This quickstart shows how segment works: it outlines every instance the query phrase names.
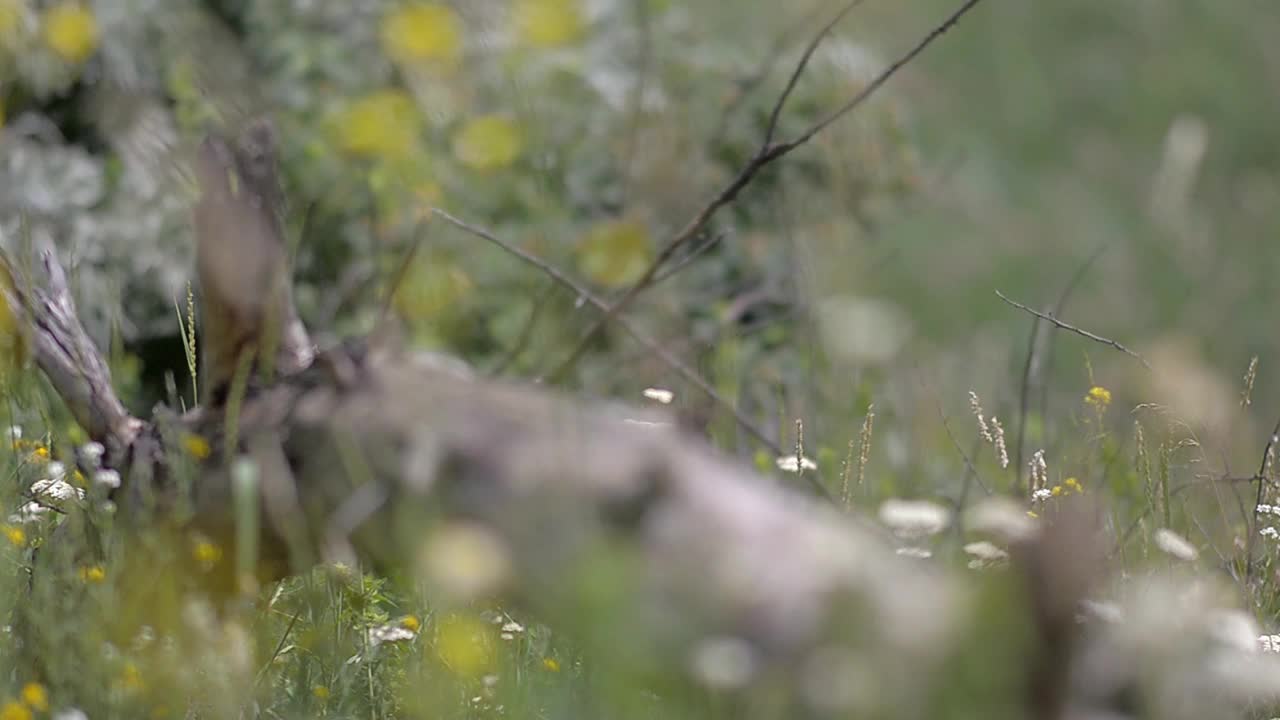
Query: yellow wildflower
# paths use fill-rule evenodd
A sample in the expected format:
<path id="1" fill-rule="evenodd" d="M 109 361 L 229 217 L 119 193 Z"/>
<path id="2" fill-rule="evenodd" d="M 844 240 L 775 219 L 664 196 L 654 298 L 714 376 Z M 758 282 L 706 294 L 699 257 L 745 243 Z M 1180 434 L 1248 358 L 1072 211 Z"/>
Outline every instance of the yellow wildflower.
<path id="1" fill-rule="evenodd" d="M 98 45 L 98 29 L 96 19 L 89 9 L 76 2 L 66 2 L 52 8 L 45 13 L 42 24 L 44 41 L 54 52 L 67 62 L 74 63 L 81 63 L 92 54 Z"/>
<path id="2" fill-rule="evenodd" d="M 398 8 L 384 16 L 381 26 L 381 42 L 385 54 L 396 62 L 407 64 L 424 61 L 452 61 L 457 59 L 462 50 L 462 33 L 461 24 L 455 13 L 445 5 L 430 3 L 408 5 Z"/>
<path id="3" fill-rule="evenodd" d="M 50 452 L 47 446 L 41 445 L 37 445 L 32 453 L 33 458 L 39 461 L 44 461 L 50 459 Z"/>
<path id="4" fill-rule="evenodd" d="M 137 691 L 142 689 L 145 684 L 140 669 L 133 663 L 128 661 L 125 665 L 118 680 L 120 687 L 127 691 Z"/>
<path id="5" fill-rule="evenodd" d="M 100 583 L 104 581 L 106 576 L 104 568 L 100 565 L 82 567 L 78 570 L 78 574 L 81 581 L 87 583 Z"/>
<path id="6" fill-rule="evenodd" d="M 197 460 L 203 460 L 209 457 L 211 453 L 211 448 L 209 442 L 203 437 L 199 435 L 190 433 L 184 433 L 181 439 L 182 445 L 186 452 Z"/>
<path id="7" fill-rule="evenodd" d="M 1112 398 L 1111 392 L 1106 388 L 1099 386 L 1095 386 L 1090 389 L 1085 398 L 1086 402 L 1093 405 L 1099 409 L 1107 407 L 1110 403 Z"/>
<path id="8" fill-rule="evenodd" d="M 1035 511 L 1029 510 L 1025 514 L 1030 518 L 1034 519 L 1038 519 L 1039 515 Z"/>
<path id="9" fill-rule="evenodd" d="M 1083 488 L 1079 481 L 1074 477 L 1069 477 L 1064 482 L 1064 484 L 1068 490 L 1077 493 L 1083 493 Z"/>
<path id="10" fill-rule="evenodd" d="M 22 688 L 21 695 L 22 701 L 33 710 L 40 712 L 46 712 L 49 708 L 48 693 L 46 688 L 38 683 L 32 682 L 27 684 Z"/>
<path id="11" fill-rule="evenodd" d="M 20 527 L 12 525 L 2 525 L 0 528 L 8 541 L 13 545 L 19 547 L 25 546 L 27 541 L 27 536 L 24 530 Z"/>
<path id="12" fill-rule="evenodd" d="M 203 539 L 196 542 L 192 550 L 193 559 L 201 565 L 207 568 L 214 565 L 222 559 L 222 549 L 214 543 Z"/>
<path id="13" fill-rule="evenodd" d="M 456 306 L 470 295 L 475 284 L 464 269 L 447 258 L 435 254 L 421 253 L 411 264 L 405 275 L 405 281 L 398 286 L 393 297 L 393 304 L 402 317 L 410 321 L 428 320 L 437 317 L 448 309 Z"/>
<path id="14" fill-rule="evenodd" d="M 328 699 L 330 696 L 330 692 L 329 688 L 323 685 L 317 685 L 312 688 L 312 694 L 318 699 L 323 701 Z"/>
<path id="15" fill-rule="evenodd" d="M 456 614 L 445 617 L 439 622 L 436 649 L 441 660 L 454 672 L 463 677 L 475 678 L 489 670 L 494 660 L 494 645 L 493 631 L 490 625 L 473 616 Z"/>
<path id="16" fill-rule="evenodd" d="M 1051 495 L 1055 497 L 1061 496 L 1063 492 L 1063 487 L 1060 485 L 1055 485 L 1051 490 Z"/>
<path id="17" fill-rule="evenodd" d="M 418 617 L 414 615 L 408 615 L 401 619 L 400 623 L 402 627 L 413 632 L 420 631 L 421 623 Z"/>
<path id="18" fill-rule="evenodd" d="M 542 661 L 543 668 L 551 672 L 560 672 L 560 665 L 556 659 L 551 657 L 545 657 Z"/>
<path id="19" fill-rule="evenodd" d="M 569 44 L 579 39 L 582 34 L 584 23 L 579 0 L 517 0 L 513 8 L 513 20 L 518 36 L 525 44 L 540 48 L 553 48 Z"/>
<path id="20" fill-rule="evenodd" d="M 637 281 L 651 262 L 652 247 L 647 229 L 642 223 L 632 220 L 614 220 L 596 224 L 590 229 L 578 248 L 577 263 L 579 270 L 593 282 L 606 287 L 625 287 Z"/>
<path id="21" fill-rule="evenodd" d="M 523 137 L 519 126 L 513 120 L 501 115 L 486 115 L 474 119 L 465 124 L 453 139 L 453 154 L 465 166 L 478 171 L 489 171 L 508 167 L 518 158 L 523 148 Z"/>
<path id="22" fill-rule="evenodd" d="M 406 93 L 396 90 L 381 90 L 356 101 L 341 116 L 338 129 L 341 148 L 350 154 L 365 157 L 400 158 L 413 150 L 418 134 L 418 114 L 413 100 Z"/>
<path id="23" fill-rule="evenodd" d="M 31 710 L 19 702 L 15 701 L 9 701 L 0 707 L 0 720 L 32 720 L 33 714 Z"/>

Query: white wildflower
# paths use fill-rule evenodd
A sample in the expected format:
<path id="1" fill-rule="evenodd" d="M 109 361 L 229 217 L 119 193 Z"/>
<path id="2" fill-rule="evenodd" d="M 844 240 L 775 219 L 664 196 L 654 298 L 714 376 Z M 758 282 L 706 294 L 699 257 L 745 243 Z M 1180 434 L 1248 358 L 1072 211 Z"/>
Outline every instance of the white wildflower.
<path id="1" fill-rule="evenodd" d="M 1259 533 L 1264 537 L 1275 540 L 1280 540 L 1280 530 L 1273 526 L 1268 526 L 1260 529 Z"/>
<path id="2" fill-rule="evenodd" d="M 1007 552 L 989 541 L 977 541 L 965 545 L 963 550 L 974 558 L 968 564 L 969 569 L 980 569 L 1003 562 L 1009 557 Z"/>
<path id="3" fill-rule="evenodd" d="M 903 547 L 896 550 L 896 554 L 900 556 L 919 559 L 927 559 L 932 557 L 932 552 L 928 549 L 916 547 Z"/>
<path id="4" fill-rule="evenodd" d="M 132 640 L 130 644 L 131 649 L 136 652 L 140 652 L 152 644 L 156 639 L 156 634 L 153 627 L 144 624 L 138 631 Z"/>
<path id="5" fill-rule="evenodd" d="M 1119 606 L 1113 603 L 1086 599 L 1081 601 L 1081 607 L 1088 616 L 1100 621 L 1112 624 L 1118 623 L 1123 620 L 1123 613 Z"/>
<path id="6" fill-rule="evenodd" d="M 1028 464 L 1030 476 L 1030 486 L 1034 491 L 1043 488 L 1047 483 L 1047 465 L 1044 455 L 1044 450 L 1040 449 L 1035 452 Z"/>
<path id="7" fill-rule="evenodd" d="M 642 394 L 647 399 L 653 400 L 661 404 L 670 404 L 674 398 L 674 393 L 669 390 L 651 387 L 644 390 Z"/>
<path id="8" fill-rule="evenodd" d="M 1007 468 L 1009 464 L 1009 459 L 1005 439 L 1004 429 L 997 418 L 993 415 L 989 420 L 993 429 L 994 443 L 1000 460 L 1001 468 Z"/>
<path id="9" fill-rule="evenodd" d="M 8 428 L 8 435 L 11 441 L 15 441 L 23 437 L 23 428 L 19 425 L 13 425 Z"/>
<path id="10" fill-rule="evenodd" d="M 918 500 L 914 501 L 895 499 L 890 499 L 880 506 L 879 519 L 899 537 L 906 538 L 918 538 L 936 534 L 947 528 L 950 522 L 950 510 L 933 502 Z"/>
<path id="11" fill-rule="evenodd" d="M 1035 523 L 1027 516 L 1024 508 L 1012 499 L 997 496 L 982 500 L 966 513 L 966 523 L 968 528 L 977 532 L 989 533 L 1007 542 L 1013 542 L 1029 539 L 1037 530 Z"/>
<path id="12" fill-rule="evenodd" d="M 397 623 L 389 624 L 369 629 L 368 638 L 370 646 L 375 647 L 383 643 L 405 642 L 415 638 L 417 633 Z"/>
<path id="13" fill-rule="evenodd" d="M 52 478 L 42 479 L 33 483 L 30 489 L 33 495 L 47 499 L 61 501 L 84 497 L 84 491 L 68 483 L 59 476 Z"/>
<path id="14" fill-rule="evenodd" d="M 80 454 L 91 467 L 98 467 L 105 452 L 105 447 L 100 443 L 95 441 L 91 441 L 80 447 Z"/>
<path id="15" fill-rule="evenodd" d="M 37 502 L 28 502 L 19 507 L 18 511 L 12 514 L 8 518 L 8 522 L 12 524 L 23 524 L 35 521 L 50 512 L 49 508 Z"/>
<path id="16" fill-rule="evenodd" d="M 515 640 L 516 635 L 525 632 L 525 627 L 519 623 L 513 620 L 508 620 L 502 623 L 500 631 L 500 638 L 507 641 Z"/>
<path id="17" fill-rule="evenodd" d="M 698 644 L 692 655 L 691 664 L 694 675 L 711 689 L 733 689 L 745 687 L 749 683 L 756 671 L 757 661 L 751 645 L 737 637 L 718 637 L 706 640 Z"/>
<path id="18" fill-rule="evenodd" d="M 1052 492 L 1046 488 L 1042 488 L 1033 492 L 1032 499 L 1037 502 L 1044 502 L 1052 497 Z"/>
<path id="19" fill-rule="evenodd" d="M 979 398 L 972 389 L 969 393 L 971 409 L 978 423 L 980 436 L 988 443 L 994 443 L 994 439 L 992 434 L 984 417 L 983 410 Z"/>
<path id="20" fill-rule="evenodd" d="M 1162 527 L 1155 532 L 1154 539 L 1157 546 L 1166 553 L 1179 559 L 1190 562 L 1198 558 L 1198 550 L 1184 538 L 1171 530 Z"/>
<path id="21" fill-rule="evenodd" d="M 785 472 L 798 473 L 802 470 L 816 470 L 818 466 L 815 461 L 807 457 L 798 457 L 795 455 L 790 455 L 781 457 L 776 460 L 777 467 Z"/>
<path id="22" fill-rule="evenodd" d="M 1280 653 L 1280 635 L 1264 635 L 1258 636 L 1259 645 L 1262 652 L 1269 653 Z"/>
<path id="23" fill-rule="evenodd" d="M 117 471 L 110 469 L 103 469 L 95 472 L 94 479 L 95 484 L 101 485 L 113 489 L 121 487 L 121 476 Z"/>

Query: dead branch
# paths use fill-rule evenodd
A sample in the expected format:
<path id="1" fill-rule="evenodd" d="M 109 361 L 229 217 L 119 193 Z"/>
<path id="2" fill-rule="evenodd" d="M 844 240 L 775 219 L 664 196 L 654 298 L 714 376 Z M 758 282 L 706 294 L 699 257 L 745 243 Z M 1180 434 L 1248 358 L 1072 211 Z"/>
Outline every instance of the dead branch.
<path id="1" fill-rule="evenodd" d="M 283 229 L 284 198 L 278 170 L 275 132 L 270 123 L 260 119 L 248 124 L 237 141 L 211 134 L 199 147 L 195 164 L 203 193 L 194 210 L 197 260 L 204 336 L 201 344 L 204 397 L 201 404 L 220 404 L 239 366 L 248 353 L 269 377 L 273 372 L 292 373 L 311 364 L 313 347 L 293 304 L 288 242 Z"/>
<path id="2" fill-rule="evenodd" d="M 1060 320 L 1050 313 L 1045 313 L 1013 300 L 996 289 L 995 294 L 1003 301 L 1011 306 L 1029 313 L 1038 318 L 1049 322 L 1057 327 L 1069 331 L 1098 343 L 1109 346 L 1126 354 L 1138 360 L 1146 369 L 1151 370 L 1151 366 L 1142 356 L 1116 341 L 1093 333 Z"/>
<path id="3" fill-rule="evenodd" d="M 751 70 L 732 80 L 733 87 L 732 94 L 722 109 L 711 137 L 719 137 L 723 135 L 741 104 L 759 88 L 782 58 L 795 36 L 825 11 L 824 7 L 819 3 L 775 36 L 769 48 Z"/>
<path id="4" fill-rule="evenodd" d="M 734 201 L 765 167 L 796 149 L 806 144 L 815 136 L 866 101 L 902 68 L 913 60 L 971 10 L 981 0 L 967 0 L 943 22 L 928 33 L 906 53 L 891 64 L 844 104 L 791 139 L 778 142 L 773 141 L 778 120 L 791 93 L 817 47 L 841 19 L 862 0 L 852 0 L 816 35 L 802 55 L 786 86 L 774 105 L 763 141 L 757 151 L 728 184 L 705 205 L 666 243 L 638 280 L 592 322 L 567 357 L 544 377 L 553 381 L 561 380 L 576 364 L 600 330 L 626 308 L 643 292 L 651 286 L 659 270 L 672 258 L 679 249 L 696 238 L 719 210 Z"/>
<path id="5" fill-rule="evenodd" d="M 4 291 L 3 299 L 27 327 L 34 360 L 68 408 L 77 422 L 90 437 L 116 452 L 131 445 L 144 423 L 128 414 L 114 391 L 107 365 L 81 323 L 63 270 L 52 247 L 39 248 L 30 273 L 26 273 L 6 254 L 0 256 L 0 271 L 7 273 L 12 283 L 0 283 Z"/>
<path id="6" fill-rule="evenodd" d="M 557 283 L 549 279 L 545 286 L 537 295 L 532 302 L 528 314 L 515 340 L 510 347 L 488 372 L 488 376 L 495 377 L 501 376 L 528 348 L 533 338 L 533 331 L 537 324 L 542 312 L 547 306 L 555 293 Z"/>
<path id="7" fill-rule="evenodd" d="M 1023 467 L 1023 453 L 1033 371 L 1038 365 L 1041 356 L 1039 338 L 1041 318 L 1034 317 L 1031 331 L 1028 338 L 1028 344 L 1021 376 L 1019 395 L 1019 411 L 1014 454 L 1014 466 L 1017 470 Z M 1075 271 L 1061 292 L 1050 314 L 1056 317 L 1061 315 L 1067 302 L 1096 260 L 1104 253 L 1108 246 L 1104 244 L 1099 246 Z M 1053 338 L 1050 334 L 1044 353 L 1052 363 Z M 1041 380 L 1042 386 L 1047 385 L 1047 381 Z M 1046 414 L 1042 407 L 1042 418 Z"/>

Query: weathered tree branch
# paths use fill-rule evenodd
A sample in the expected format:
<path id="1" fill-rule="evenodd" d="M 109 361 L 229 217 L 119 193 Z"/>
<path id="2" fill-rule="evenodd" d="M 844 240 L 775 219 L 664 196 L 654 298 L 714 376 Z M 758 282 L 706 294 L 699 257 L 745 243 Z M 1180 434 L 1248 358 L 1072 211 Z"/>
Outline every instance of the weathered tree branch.
<path id="1" fill-rule="evenodd" d="M 30 273 L 26 273 L 5 253 L 0 259 L 13 284 L 0 283 L 9 306 L 27 326 L 33 357 L 78 423 L 91 438 L 117 451 L 130 445 L 143 425 L 141 421 L 129 415 L 113 389 L 107 365 L 80 321 L 64 272 L 52 247 L 39 248 Z"/>

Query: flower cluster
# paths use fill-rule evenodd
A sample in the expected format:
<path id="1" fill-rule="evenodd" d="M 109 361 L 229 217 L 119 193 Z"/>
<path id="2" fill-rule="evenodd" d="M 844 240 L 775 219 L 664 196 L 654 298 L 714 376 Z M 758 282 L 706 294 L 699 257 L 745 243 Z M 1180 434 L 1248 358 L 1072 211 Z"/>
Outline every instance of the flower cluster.
<path id="1" fill-rule="evenodd" d="M 1008 468 L 1009 461 L 1003 426 L 994 414 L 987 419 L 984 415 L 984 411 L 977 393 L 971 390 L 969 394 L 969 404 L 978 424 L 980 437 L 995 448 L 1001 468 Z"/>
<path id="2" fill-rule="evenodd" d="M 1100 410 L 1108 407 L 1112 400 L 1112 394 L 1107 388 L 1099 386 L 1093 386 L 1088 392 L 1085 397 L 1085 402 Z"/>
<path id="3" fill-rule="evenodd" d="M 36 713 L 47 713 L 50 708 L 48 690 L 39 683 L 32 682 L 23 686 L 20 693 L 19 699 L 5 702 L 0 708 L 0 720 L 32 720 Z"/>

